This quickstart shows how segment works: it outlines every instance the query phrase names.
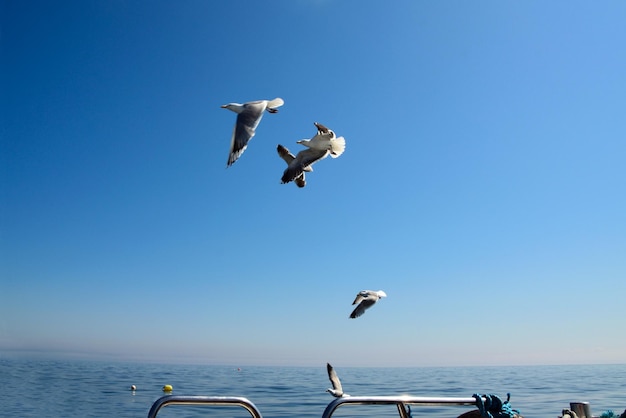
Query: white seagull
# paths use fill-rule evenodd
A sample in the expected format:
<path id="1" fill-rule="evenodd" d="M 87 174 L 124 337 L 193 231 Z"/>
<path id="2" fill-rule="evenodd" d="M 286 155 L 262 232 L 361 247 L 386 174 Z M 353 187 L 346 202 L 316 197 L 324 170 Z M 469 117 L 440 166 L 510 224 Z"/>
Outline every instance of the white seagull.
<path id="1" fill-rule="evenodd" d="M 277 151 L 280 157 L 289 165 L 296 157 L 285 147 L 279 144 L 277 147 Z M 294 179 L 295 184 L 300 188 L 305 187 L 306 181 L 304 172 L 312 172 L 313 170 L 311 166 L 307 166 L 303 168 L 303 172 Z"/>
<path id="2" fill-rule="evenodd" d="M 304 171 L 312 171 L 311 165 L 329 155 L 333 158 L 339 157 L 345 151 L 345 139 L 342 137 L 337 137 L 334 132 L 318 122 L 313 123 L 317 127 L 318 132 L 314 137 L 309 140 L 304 139 L 296 142 L 298 143 L 307 147 L 307 148 L 301 151 L 288 163 L 288 167 L 284 172 L 281 181 L 284 184 L 294 180 L 304 173 Z"/>
<path id="3" fill-rule="evenodd" d="M 327 362 L 327 368 L 329 379 L 332 385 L 332 388 L 327 388 L 329 389 L 325 390 L 335 397 L 344 397 L 349 395 L 344 393 L 342 387 L 341 383 L 335 371 L 331 365 Z"/>
<path id="4" fill-rule="evenodd" d="M 359 292 L 356 297 L 352 304 L 352 305 L 359 304 L 353 311 L 350 316 L 350 318 L 357 318 L 362 315 L 363 315 L 364 311 L 374 305 L 380 298 L 387 296 L 385 292 L 381 290 L 377 291 L 365 290 Z"/>
<path id="5" fill-rule="evenodd" d="M 266 109 L 270 113 L 278 113 L 277 108 L 285 104 L 282 98 L 276 98 L 272 100 L 263 100 L 248 102 L 243 104 L 237 103 L 230 103 L 220 106 L 237 113 L 237 117 L 231 140 L 229 155 L 227 163 L 227 167 L 232 165 L 244 152 L 250 139 L 255 135 L 255 131 Z"/>

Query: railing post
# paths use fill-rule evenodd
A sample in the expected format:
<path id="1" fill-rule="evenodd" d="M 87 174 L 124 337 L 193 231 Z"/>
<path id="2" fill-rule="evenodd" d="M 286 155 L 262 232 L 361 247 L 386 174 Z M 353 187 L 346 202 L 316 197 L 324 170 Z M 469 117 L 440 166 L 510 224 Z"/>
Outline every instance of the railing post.
<path id="1" fill-rule="evenodd" d="M 578 417 L 579 418 L 592 418 L 592 416 L 589 402 L 570 402 L 570 407 L 573 412 L 575 412 Z"/>

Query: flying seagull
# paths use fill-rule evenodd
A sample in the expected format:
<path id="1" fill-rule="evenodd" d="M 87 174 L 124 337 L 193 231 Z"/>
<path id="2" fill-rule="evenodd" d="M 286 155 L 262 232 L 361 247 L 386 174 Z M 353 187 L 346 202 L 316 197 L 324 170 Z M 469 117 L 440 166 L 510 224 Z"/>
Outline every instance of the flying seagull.
<path id="1" fill-rule="evenodd" d="M 255 131 L 266 109 L 270 113 L 278 113 L 277 108 L 283 105 L 284 101 L 280 98 L 276 98 L 272 100 L 263 100 L 248 102 L 243 104 L 237 103 L 230 103 L 220 106 L 237 113 L 236 123 L 232 135 L 227 167 L 231 166 L 244 152 L 250 139 L 255 135 Z"/>
<path id="2" fill-rule="evenodd" d="M 363 315 L 364 311 L 374 305 L 380 298 L 387 296 L 385 292 L 381 290 L 377 291 L 365 290 L 359 292 L 356 297 L 352 304 L 352 305 L 359 304 L 353 311 L 350 316 L 350 318 L 357 318 L 362 315 Z"/>
<path id="3" fill-rule="evenodd" d="M 313 123 L 317 127 L 318 132 L 314 137 L 309 140 L 304 139 L 296 142 L 298 143 L 307 147 L 307 148 L 301 151 L 290 161 L 282 176 L 281 181 L 284 184 L 293 181 L 306 171 L 312 171 L 311 165 L 329 155 L 333 158 L 339 157 L 345 151 L 345 139 L 342 137 L 337 137 L 334 132 L 318 122 Z"/>
<path id="4" fill-rule="evenodd" d="M 329 379 L 332 385 L 332 389 L 328 388 L 329 389 L 325 390 L 335 397 L 344 397 L 349 395 L 344 393 L 342 387 L 341 383 L 335 371 L 331 365 L 327 362 L 327 368 Z"/>
<path id="5" fill-rule="evenodd" d="M 285 147 L 279 144 L 277 147 L 277 151 L 280 157 L 289 165 L 296 157 Z M 303 167 L 303 172 L 294 179 L 295 184 L 300 188 L 305 187 L 306 181 L 304 172 L 312 172 L 313 170 L 311 166 Z"/>

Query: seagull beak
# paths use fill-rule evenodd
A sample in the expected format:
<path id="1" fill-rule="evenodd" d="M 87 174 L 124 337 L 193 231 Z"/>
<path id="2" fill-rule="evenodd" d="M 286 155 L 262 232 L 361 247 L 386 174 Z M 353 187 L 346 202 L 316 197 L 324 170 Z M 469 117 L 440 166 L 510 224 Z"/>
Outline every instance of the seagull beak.
<path id="1" fill-rule="evenodd" d="M 227 108 L 229 106 L 227 105 L 222 105 L 219 107 L 223 108 Z"/>

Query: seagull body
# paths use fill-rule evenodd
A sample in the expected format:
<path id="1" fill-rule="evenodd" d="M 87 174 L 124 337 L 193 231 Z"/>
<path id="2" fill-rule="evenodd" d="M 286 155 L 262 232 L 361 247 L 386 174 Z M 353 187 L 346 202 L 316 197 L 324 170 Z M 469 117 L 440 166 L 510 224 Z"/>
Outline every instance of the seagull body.
<path id="1" fill-rule="evenodd" d="M 289 165 L 293 161 L 297 158 L 285 147 L 279 144 L 277 147 L 277 151 L 280 157 Z M 310 165 L 303 168 L 303 172 L 299 175 L 294 178 L 295 184 L 300 188 L 305 187 L 306 181 L 304 172 L 312 172 L 313 170 Z"/>
<path id="2" fill-rule="evenodd" d="M 352 305 L 359 304 L 353 311 L 350 316 L 350 318 L 357 318 L 362 315 L 366 310 L 372 306 L 381 298 L 387 296 L 385 292 L 381 290 L 378 291 L 364 290 L 359 292 L 356 297 L 352 304 Z"/>
<path id="3" fill-rule="evenodd" d="M 283 105 L 284 101 L 280 98 L 276 98 L 272 100 L 263 100 L 248 102 L 243 104 L 237 103 L 231 103 L 220 106 L 237 113 L 237 117 L 231 140 L 229 155 L 227 163 L 227 167 L 232 165 L 244 152 L 250 139 L 255 135 L 255 131 L 266 109 L 270 113 L 278 113 L 277 108 Z"/>
<path id="4" fill-rule="evenodd" d="M 281 181 L 283 184 L 294 180 L 302 175 L 304 171 L 312 171 L 311 165 L 316 162 L 327 157 L 329 154 L 333 159 L 338 157 L 345 151 L 345 139 L 342 137 L 337 137 L 334 132 L 323 125 L 317 122 L 313 124 L 317 127 L 318 132 L 314 137 L 309 140 L 304 139 L 296 142 L 298 143 L 307 147 L 307 148 L 301 151 L 288 163 L 288 167 L 284 172 Z"/>
<path id="5" fill-rule="evenodd" d="M 327 388 L 329 389 L 325 390 L 335 397 L 341 397 L 350 396 L 343 392 L 342 386 L 340 381 L 335 371 L 331 365 L 327 362 L 327 368 L 329 379 L 332 385 L 332 388 Z"/>

